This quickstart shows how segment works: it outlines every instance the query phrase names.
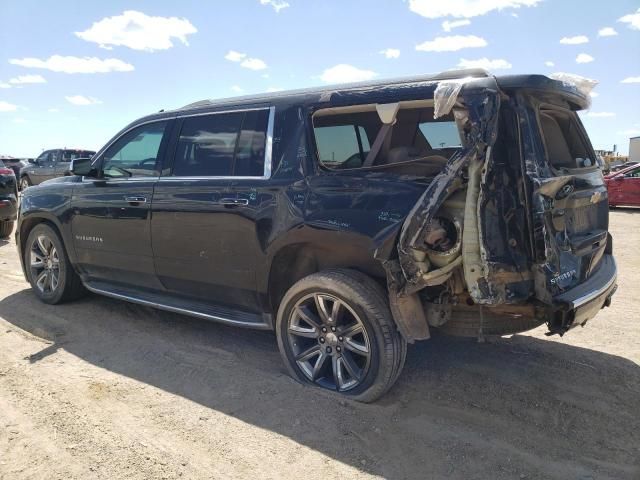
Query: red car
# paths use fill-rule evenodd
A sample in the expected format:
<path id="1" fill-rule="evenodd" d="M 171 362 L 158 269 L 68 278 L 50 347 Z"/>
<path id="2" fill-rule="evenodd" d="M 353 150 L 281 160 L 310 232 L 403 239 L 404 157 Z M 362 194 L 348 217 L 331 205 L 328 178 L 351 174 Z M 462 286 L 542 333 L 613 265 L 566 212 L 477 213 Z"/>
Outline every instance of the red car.
<path id="1" fill-rule="evenodd" d="M 640 165 L 636 164 L 605 176 L 605 182 L 607 186 L 609 199 L 609 205 L 613 207 L 621 205 L 630 206 L 640 206 Z"/>

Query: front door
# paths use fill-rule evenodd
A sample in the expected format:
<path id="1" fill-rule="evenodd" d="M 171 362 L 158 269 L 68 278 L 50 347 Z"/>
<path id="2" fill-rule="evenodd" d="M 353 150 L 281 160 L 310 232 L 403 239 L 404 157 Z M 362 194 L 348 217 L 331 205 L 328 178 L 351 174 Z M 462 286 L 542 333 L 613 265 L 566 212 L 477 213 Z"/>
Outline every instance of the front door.
<path id="1" fill-rule="evenodd" d="M 55 177 L 55 167 L 58 156 L 58 150 L 50 150 L 44 152 L 37 158 L 32 166 L 28 170 L 28 174 L 32 184 L 36 185 Z"/>
<path id="2" fill-rule="evenodd" d="M 619 204 L 625 205 L 640 206 L 640 167 L 639 167 L 624 174 L 624 176 L 620 182 Z"/>
<path id="3" fill-rule="evenodd" d="M 256 273 L 256 261 L 255 250 L 247 247 L 256 236 L 255 218 L 247 214 L 247 209 L 255 200 L 255 195 L 240 195 L 232 181 L 242 177 L 245 186 L 250 188 L 246 182 L 265 183 L 265 147 L 269 108 L 248 111 L 220 113 L 188 117 L 181 121 L 174 162 L 171 174 L 161 178 L 155 190 L 152 205 L 152 241 L 157 275 L 165 287 L 173 292 L 208 302 L 257 312 Z"/>
<path id="4" fill-rule="evenodd" d="M 108 147 L 104 153 L 95 161 L 101 173 L 97 179 L 85 178 L 74 189 L 72 200 L 72 234 L 80 272 L 86 281 L 100 281 L 122 285 L 154 289 L 162 289 L 155 275 L 151 247 L 150 226 L 151 204 L 154 188 L 159 176 L 159 168 L 168 140 L 169 120 L 146 124 L 127 131 Z"/>

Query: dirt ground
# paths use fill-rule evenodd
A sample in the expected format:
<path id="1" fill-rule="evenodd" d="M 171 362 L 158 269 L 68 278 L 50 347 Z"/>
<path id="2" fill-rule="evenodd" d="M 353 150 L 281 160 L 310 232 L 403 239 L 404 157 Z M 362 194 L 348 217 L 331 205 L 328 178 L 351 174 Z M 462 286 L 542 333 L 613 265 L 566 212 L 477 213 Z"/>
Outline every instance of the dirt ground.
<path id="1" fill-rule="evenodd" d="M 588 479 L 640 479 L 640 317 L 640 210 L 615 210 L 610 218 L 619 270 L 619 289 L 611 308 L 603 311 L 588 326 L 561 337 L 545 338 L 543 329 L 483 343 L 440 336 L 410 347 L 405 371 L 392 391 L 375 405 L 356 404 L 296 383 L 286 375 L 273 334 L 237 329 L 95 296 L 61 306 L 46 306 L 35 299 L 22 276 L 13 242 L 0 242 L 0 479 L 175 478 L 317 478 Z"/>

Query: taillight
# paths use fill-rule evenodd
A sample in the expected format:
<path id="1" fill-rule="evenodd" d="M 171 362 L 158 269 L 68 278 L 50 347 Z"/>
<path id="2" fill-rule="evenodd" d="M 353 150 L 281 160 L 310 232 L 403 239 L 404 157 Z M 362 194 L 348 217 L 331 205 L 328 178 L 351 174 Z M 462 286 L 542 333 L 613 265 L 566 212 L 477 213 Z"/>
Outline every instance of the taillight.
<path id="1" fill-rule="evenodd" d="M 15 175 L 12 169 L 3 167 L 0 167 L 0 175 Z"/>

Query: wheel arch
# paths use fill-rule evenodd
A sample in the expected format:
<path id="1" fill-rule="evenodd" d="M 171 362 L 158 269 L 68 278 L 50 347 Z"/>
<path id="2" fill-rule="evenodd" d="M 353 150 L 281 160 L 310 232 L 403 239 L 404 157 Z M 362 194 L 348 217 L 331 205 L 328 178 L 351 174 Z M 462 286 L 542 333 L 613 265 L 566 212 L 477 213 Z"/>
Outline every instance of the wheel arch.
<path id="1" fill-rule="evenodd" d="M 62 225 L 55 217 L 44 214 L 32 214 L 21 219 L 17 227 L 16 236 L 17 244 L 20 254 L 20 260 L 23 271 L 26 277 L 26 267 L 24 263 L 24 254 L 26 241 L 31 231 L 38 225 L 45 224 L 51 227 L 57 234 L 60 238 L 66 254 L 69 259 L 72 266 L 75 271 L 75 257 L 73 249 L 70 249 L 66 242 L 63 233 Z"/>
<path id="2" fill-rule="evenodd" d="M 370 239 L 362 237 L 357 241 L 343 239 L 338 243 L 340 236 L 335 241 L 311 242 L 298 242 L 286 244 L 276 251 L 272 257 L 263 287 L 268 296 L 268 306 L 272 312 L 277 312 L 278 306 L 288 289 L 299 280 L 311 274 L 325 270 L 339 268 L 348 268 L 368 275 L 381 284 L 386 290 L 384 270 L 380 262 L 373 257 L 374 248 Z"/>

